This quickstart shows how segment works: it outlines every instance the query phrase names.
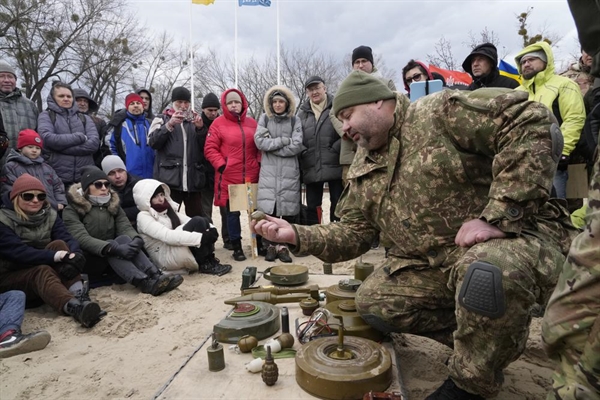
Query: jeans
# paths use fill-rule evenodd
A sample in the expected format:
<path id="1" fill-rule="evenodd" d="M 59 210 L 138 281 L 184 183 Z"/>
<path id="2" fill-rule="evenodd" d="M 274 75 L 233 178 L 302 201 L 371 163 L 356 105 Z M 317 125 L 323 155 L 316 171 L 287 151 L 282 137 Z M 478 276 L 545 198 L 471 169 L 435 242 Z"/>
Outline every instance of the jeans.
<path id="1" fill-rule="evenodd" d="M 16 290 L 13 290 L 0 294 L 0 337 L 5 333 L 11 330 L 20 331 L 24 316 L 26 296 L 24 292 Z"/>
<path id="2" fill-rule="evenodd" d="M 566 190 L 568 178 L 568 170 L 557 170 L 553 182 L 553 188 L 556 193 L 556 198 L 566 199 Z"/>
<path id="3" fill-rule="evenodd" d="M 115 257 L 108 257 L 108 262 L 115 273 L 124 280 L 130 284 L 136 281 L 143 280 L 151 276 L 160 274 L 159 270 L 149 259 L 144 252 L 140 250 L 136 256 L 130 260 L 123 259 Z M 131 238 L 124 235 L 116 237 L 115 241 L 120 244 L 125 244 L 131 242 Z"/>
<path id="4" fill-rule="evenodd" d="M 229 236 L 229 240 L 232 242 L 239 240 L 241 240 L 241 231 L 240 216 L 242 214 L 238 211 L 232 212 L 230 209 L 229 200 L 227 203 L 227 224 Z"/>
<path id="5" fill-rule="evenodd" d="M 321 216 L 318 215 L 317 209 L 321 207 L 322 203 L 324 182 L 316 182 L 314 183 L 306 184 L 307 216 L 307 225 L 312 225 L 321 223 Z M 343 184 L 341 179 L 339 180 L 328 181 L 330 201 L 330 221 L 340 221 L 335 215 L 335 208 L 343 190 Z"/>

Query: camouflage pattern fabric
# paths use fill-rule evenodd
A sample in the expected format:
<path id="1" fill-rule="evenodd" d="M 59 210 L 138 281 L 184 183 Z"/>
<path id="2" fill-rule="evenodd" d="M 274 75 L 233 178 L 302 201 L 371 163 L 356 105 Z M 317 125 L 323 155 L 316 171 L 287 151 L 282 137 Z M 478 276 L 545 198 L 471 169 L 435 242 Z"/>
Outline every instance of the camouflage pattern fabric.
<path id="1" fill-rule="evenodd" d="M 575 232 L 562 205 L 548 200 L 554 174 L 562 147 L 560 135 L 551 135 L 550 125 L 553 119 L 549 110 L 541 104 L 527 101 L 526 93 L 494 88 L 471 92 L 445 91 L 428 96 L 412 104 L 402 95 L 397 96 L 394 127 L 390 130 L 387 148 L 377 153 L 359 148 L 348 173 L 348 183 L 335 212 L 342 220 L 331 225 L 295 226 L 298 241 L 292 249 L 297 254 L 310 253 L 327 262 L 338 262 L 354 258 L 368 251 L 376 232 L 382 232 L 391 243 L 390 255 L 382 267 L 367 279 L 357 294 L 359 311 L 380 317 L 391 330 L 420 334 L 448 342 L 450 332 L 454 331 L 454 352 L 449 365 L 450 374 L 457 385 L 467 391 L 487 397 L 497 394 L 502 382 L 502 369 L 521 354 L 527 336 L 531 309 L 536 301 L 544 303 L 556 282 L 558 273 Z M 503 272 L 507 313 L 495 321 L 472 313 L 454 304 L 466 269 L 474 260 L 485 260 L 498 266 Z M 465 249 L 455 246 L 455 237 L 463 222 L 481 217 L 510 235 L 508 239 L 494 240 Z"/>
<path id="2" fill-rule="evenodd" d="M 597 157 L 590 185 L 588 210 L 586 215 L 584 231 L 575 238 L 547 308 L 542 327 L 543 339 L 548 355 L 559 364 L 553 375 L 553 388 L 546 400 L 583 400 L 600 399 L 600 159 Z"/>

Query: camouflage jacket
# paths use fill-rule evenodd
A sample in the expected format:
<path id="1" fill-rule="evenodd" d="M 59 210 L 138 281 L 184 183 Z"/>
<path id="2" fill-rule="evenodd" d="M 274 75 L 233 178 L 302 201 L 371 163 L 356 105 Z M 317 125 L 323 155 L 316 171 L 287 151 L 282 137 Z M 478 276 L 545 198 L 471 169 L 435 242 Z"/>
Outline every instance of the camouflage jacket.
<path id="1" fill-rule="evenodd" d="M 566 212 L 561 205 L 547 202 L 562 146 L 560 131 L 551 129 L 553 118 L 550 111 L 540 103 L 527 101 L 527 94 L 505 89 L 479 89 L 475 92 L 445 91 L 431 95 L 411 104 L 405 96 L 398 94 L 395 115 L 395 123 L 390 131 L 387 148 L 379 152 L 369 152 L 360 147 L 348 172 L 348 183 L 336 209 L 341 222 L 319 226 L 294 226 L 298 238 L 293 250 L 296 254 L 309 253 L 331 263 L 352 259 L 367 251 L 377 231 L 383 232 L 393 243 L 390 254 L 396 258 L 391 268 L 395 270 L 409 265 L 444 266 L 464 249 L 457 248 L 453 240 L 464 222 L 481 217 L 510 235 L 530 234 L 557 245 L 565 254 L 572 238 L 571 225 Z"/>

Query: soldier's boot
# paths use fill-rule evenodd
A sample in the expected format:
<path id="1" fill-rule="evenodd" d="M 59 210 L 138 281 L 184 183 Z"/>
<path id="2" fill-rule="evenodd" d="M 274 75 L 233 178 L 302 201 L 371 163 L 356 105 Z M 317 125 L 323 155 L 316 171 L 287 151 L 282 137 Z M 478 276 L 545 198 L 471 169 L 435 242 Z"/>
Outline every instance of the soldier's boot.
<path id="1" fill-rule="evenodd" d="M 425 399 L 428 400 L 485 400 L 485 398 L 481 396 L 470 393 L 458 387 L 451 378 L 447 378 L 445 382 L 434 392 Z"/>

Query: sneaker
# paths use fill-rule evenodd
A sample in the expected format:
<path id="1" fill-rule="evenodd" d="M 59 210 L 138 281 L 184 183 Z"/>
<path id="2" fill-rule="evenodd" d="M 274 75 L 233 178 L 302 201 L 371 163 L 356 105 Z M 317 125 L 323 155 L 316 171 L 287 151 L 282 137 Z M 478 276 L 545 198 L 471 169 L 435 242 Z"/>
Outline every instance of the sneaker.
<path id="1" fill-rule="evenodd" d="M 101 308 L 97 303 L 89 301 L 85 301 L 83 302 L 75 298 L 73 298 L 67 303 L 66 308 L 66 313 L 71 316 L 83 326 L 87 328 L 93 327 L 100 319 Z"/>
<path id="2" fill-rule="evenodd" d="M 223 248 L 227 250 L 233 250 L 233 246 L 231 242 L 228 240 L 226 241 L 224 241 Z"/>
<path id="3" fill-rule="evenodd" d="M 167 275 L 159 275 L 158 277 L 152 278 L 149 277 L 141 281 L 138 287 L 140 288 L 141 292 L 146 294 L 150 294 L 154 296 L 158 296 L 164 292 L 165 292 L 171 280 Z"/>
<path id="4" fill-rule="evenodd" d="M 182 284 L 182 283 L 184 279 L 181 275 L 177 274 L 174 274 L 170 275 L 165 275 L 169 278 L 169 282 L 164 292 L 168 292 L 173 290 Z"/>
<path id="5" fill-rule="evenodd" d="M 220 276 L 224 275 L 228 273 L 232 270 L 232 266 L 228 264 L 221 264 L 219 259 L 215 258 L 213 253 L 213 255 L 208 257 L 205 261 L 199 268 L 199 272 L 201 273 Z"/>
<path id="6" fill-rule="evenodd" d="M 16 355 L 23 354 L 43 349 L 47 346 L 51 339 L 50 334 L 44 330 L 24 335 L 19 330 L 13 330 L 6 333 L 4 337 L 0 341 L 0 358 L 7 358 Z"/>
<path id="7" fill-rule="evenodd" d="M 293 261 L 290 255 L 289 251 L 287 247 L 283 247 L 277 252 L 277 256 L 279 259 L 281 261 L 285 263 L 290 263 Z"/>
<path id="8" fill-rule="evenodd" d="M 276 260 L 277 256 L 277 251 L 275 246 L 271 245 L 269 245 L 265 256 L 265 261 L 267 261 L 272 262 Z"/>
<path id="9" fill-rule="evenodd" d="M 445 382 L 434 392 L 425 399 L 428 400 L 485 400 L 484 397 L 467 392 L 456 385 L 451 378 L 447 378 Z"/>
<path id="10" fill-rule="evenodd" d="M 239 249 L 234 250 L 232 255 L 235 261 L 242 261 L 246 260 L 246 257 L 242 249 L 241 248 Z"/>

